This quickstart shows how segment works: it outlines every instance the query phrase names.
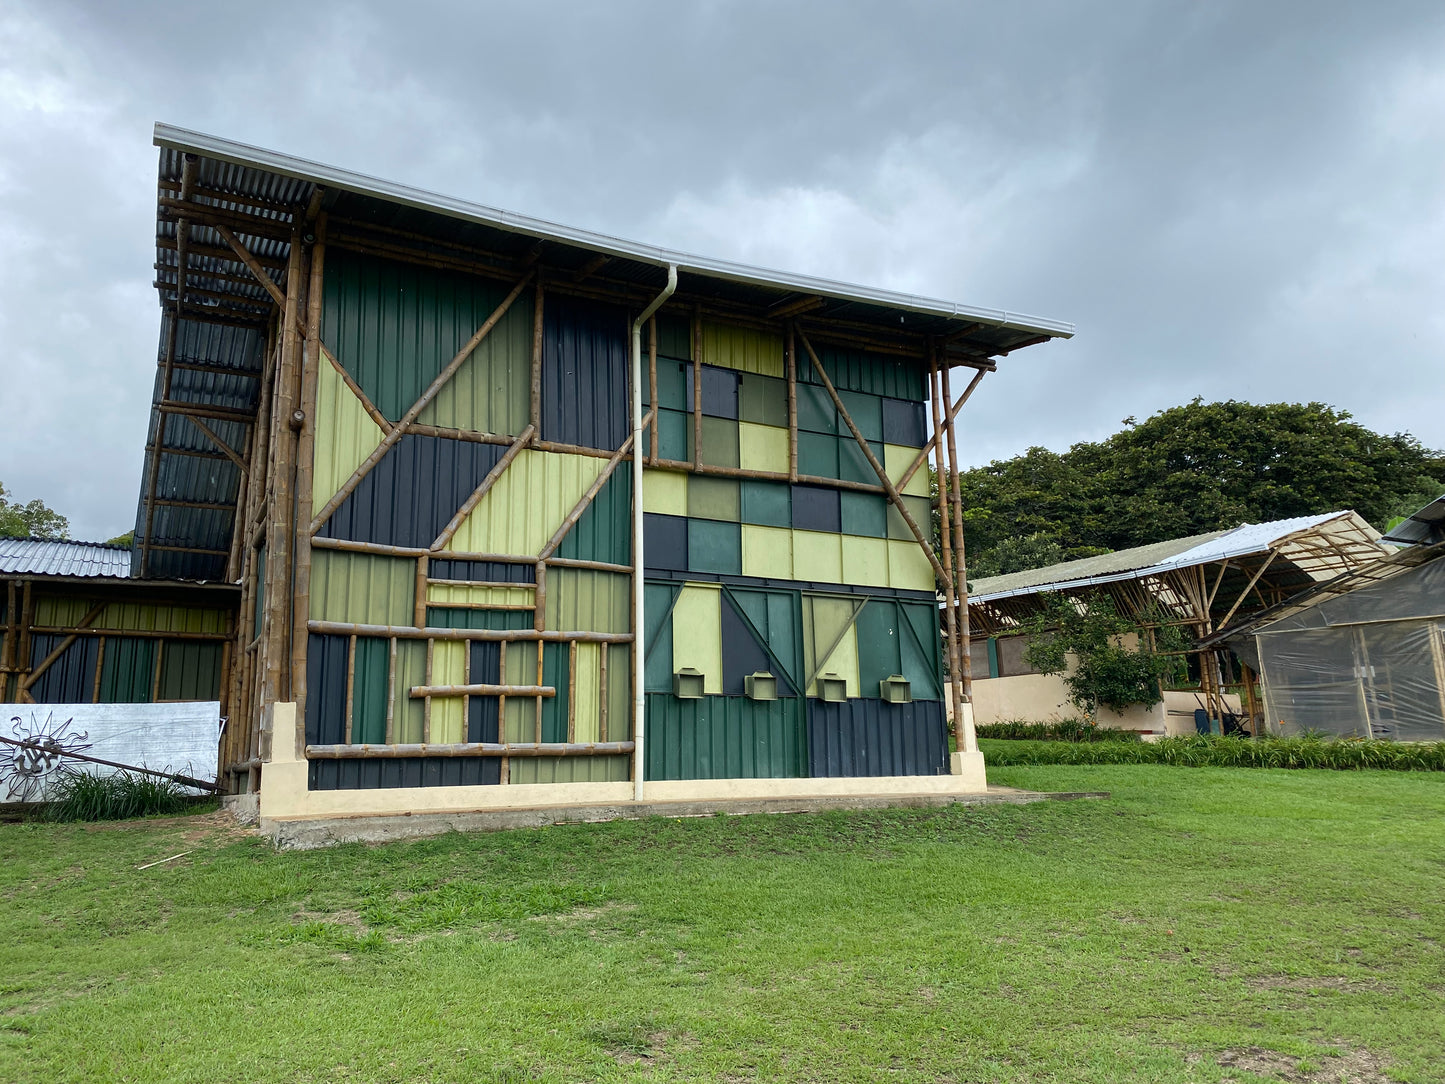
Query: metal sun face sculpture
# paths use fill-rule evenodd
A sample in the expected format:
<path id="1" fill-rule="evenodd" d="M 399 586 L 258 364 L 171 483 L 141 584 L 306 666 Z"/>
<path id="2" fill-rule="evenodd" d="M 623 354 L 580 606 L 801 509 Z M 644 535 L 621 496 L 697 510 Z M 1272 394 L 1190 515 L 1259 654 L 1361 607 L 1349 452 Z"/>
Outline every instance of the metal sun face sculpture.
<path id="1" fill-rule="evenodd" d="M 11 717 L 12 743 L 0 744 L 0 784 L 6 785 L 10 801 L 25 803 L 43 800 L 47 782 L 61 769 L 67 754 L 81 753 L 92 748 L 87 732 L 72 732 L 73 717 L 57 723 L 53 713 L 47 713 L 43 722 L 33 712 L 28 723 L 19 716 Z"/>

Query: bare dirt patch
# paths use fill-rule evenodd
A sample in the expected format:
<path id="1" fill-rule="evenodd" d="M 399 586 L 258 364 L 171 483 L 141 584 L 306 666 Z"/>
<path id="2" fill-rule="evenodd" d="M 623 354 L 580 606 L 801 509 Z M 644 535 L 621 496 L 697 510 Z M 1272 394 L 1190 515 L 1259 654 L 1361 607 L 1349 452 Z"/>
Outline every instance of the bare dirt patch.
<path id="1" fill-rule="evenodd" d="M 362 919 L 358 912 L 351 910 L 344 910 L 333 912 L 320 912 L 301 910 L 294 913 L 292 917 L 294 922 L 301 924 L 316 922 L 339 926 L 350 929 L 359 935 L 364 935 L 369 932 L 369 928 Z"/>
<path id="2" fill-rule="evenodd" d="M 1225 1072 L 1224 1080 L 1237 1080 L 1236 1072 L 1284 1081 L 1288 1084 L 1389 1084 L 1389 1078 L 1384 1074 L 1385 1060 L 1367 1051 L 1339 1048 L 1331 1053 L 1305 1059 L 1257 1047 L 1224 1050 L 1214 1056 L 1214 1060 Z M 1203 1055 L 1190 1058 L 1192 1064 L 1203 1060 Z"/>
<path id="3" fill-rule="evenodd" d="M 1307 993 L 1325 991 L 1349 993 L 1393 993 L 1395 988 L 1387 984 L 1367 979 L 1355 979 L 1338 976 L 1299 977 L 1278 975 L 1268 975 L 1247 979 L 1245 984 L 1256 990 L 1284 990 Z"/>

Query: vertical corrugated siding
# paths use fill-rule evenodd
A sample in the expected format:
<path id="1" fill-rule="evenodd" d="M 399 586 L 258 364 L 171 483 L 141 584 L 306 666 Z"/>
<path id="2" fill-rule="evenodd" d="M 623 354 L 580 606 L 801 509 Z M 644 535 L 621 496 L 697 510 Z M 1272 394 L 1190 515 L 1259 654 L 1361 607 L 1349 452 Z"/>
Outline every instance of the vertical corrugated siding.
<path id="1" fill-rule="evenodd" d="M 631 497 L 632 483 L 630 465 L 624 462 L 609 477 L 575 525 L 564 538 L 557 552 L 563 558 L 622 564 L 631 564 Z"/>
<path id="2" fill-rule="evenodd" d="M 449 542 L 448 551 L 537 556 L 604 468 L 605 461 L 597 457 L 524 450 L 514 459 L 479 502 Z"/>
<path id="3" fill-rule="evenodd" d="M 617 782 L 630 779 L 630 758 L 626 756 L 582 756 L 578 757 L 516 757 L 509 761 L 511 783 Z"/>
<path id="4" fill-rule="evenodd" d="M 702 358 L 709 364 L 772 377 L 782 377 L 784 373 L 784 347 L 782 337 L 778 334 L 709 321 L 705 321 L 702 326 L 703 346 Z"/>
<path id="5" fill-rule="evenodd" d="M 646 692 L 670 692 L 672 688 L 673 665 L 674 655 L 671 612 L 673 599 L 680 586 L 668 583 L 646 583 L 644 590 L 643 649 L 644 653 L 644 683 Z"/>
<path id="6" fill-rule="evenodd" d="M 408 547 L 428 548 L 506 450 L 496 445 L 409 434 L 403 436 L 362 480 L 321 529 L 321 536 Z"/>
<path id="7" fill-rule="evenodd" d="M 89 626 L 95 629 L 166 633 L 204 633 L 223 634 L 230 630 L 230 612 L 225 610 L 150 603 L 114 602 L 108 605 Z M 99 600 L 67 596 L 43 596 L 36 601 L 35 625 L 73 628 Z"/>
<path id="8" fill-rule="evenodd" d="M 174 701 L 210 701 L 219 699 L 222 658 L 222 644 L 212 642 L 179 641 L 167 641 L 163 644 L 160 678 L 159 699 Z M 106 650 L 108 655 L 111 646 L 108 641 Z"/>
<path id="9" fill-rule="evenodd" d="M 29 688 L 30 697 L 38 704 L 86 703 L 92 700 L 99 642 L 97 638 L 83 636 L 74 641 L 45 671 Z M 37 667 L 66 637 L 61 634 L 37 634 L 31 636 L 31 668 Z"/>
<path id="10" fill-rule="evenodd" d="M 465 740 L 466 724 L 463 697 L 432 697 L 429 741 L 437 744 L 458 743 Z M 437 641 L 433 646 L 432 665 L 428 683 L 434 685 L 446 685 L 463 684 L 466 679 L 467 644 L 459 641 Z"/>
<path id="11" fill-rule="evenodd" d="M 435 377 L 486 320 L 509 291 L 505 285 L 463 274 L 389 261 L 334 247 L 328 252 L 323 297 L 322 339 L 382 413 L 394 422 L 411 407 Z M 530 293 L 525 290 L 465 365 L 474 371 L 465 387 L 467 394 L 453 394 L 448 417 L 463 417 L 477 405 L 494 378 L 506 372 L 505 381 L 528 381 L 532 322 Z M 481 414 L 494 415 L 496 404 L 486 403 Z M 502 397 L 510 403 L 514 392 Z"/>
<path id="12" fill-rule="evenodd" d="M 547 440 L 607 450 L 615 450 L 625 438 L 629 423 L 628 366 L 628 322 L 625 308 L 551 294 L 545 298 L 542 379 L 542 437 Z"/>
<path id="13" fill-rule="evenodd" d="M 529 610 L 505 610 L 467 609 L 444 607 L 427 607 L 427 627 L 442 629 L 468 629 L 501 631 L 533 628 L 534 623 L 533 611 Z"/>
<path id="14" fill-rule="evenodd" d="M 801 627 L 800 596 L 793 591 L 761 590 L 735 588 L 730 591 L 731 599 L 764 641 L 775 664 L 781 668 L 777 673 L 796 688 L 806 675 L 801 673 L 803 661 Z"/>
<path id="15" fill-rule="evenodd" d="M 690 474 L 678 471 L 645 469 L 643 483 L 643 503 L 645 512 L 678 516 L 687 515 Z"/>
<path id="16" fill-rule="evenodd" d="M 314 417 L 315 421 L 313 492 L 313 507 L 319 510 L 381 442 L 384 434 L 329 362 L 323 359 L 318 366 L 317 399 Z"/>
<path id="17" fill-rule="evenodd" d="M 926 368 L 922 361 L 868 353 L 864 351 L 814 342 L 814 347 L 830 378 L 838 389 L 920 402 L 927 399 Z M 799 349 L 798 381 L 822 385 L 817 373 L 805 352 Z"/>
<path id="18" fill-rule="evenodd" d="M 385 742 L 390 652 L 390 643 L 387 639 L 360 637 L 357 641 L 353 683 L 352 740 L 356 743 L 381 743 Z"/>
<path id="19" fill-rule="evenodd" d="M 528 425 L 530 414 L 530 363 L 533 328 L 533 293 L 525 291 L 417 418 L 421 424 L 503 435 L 516 435 Z"/>
<path id="20" fill-rule="evenodd" d="M 630 630 L 630 576 L 593 570 L 553 567 L 548 571 L 545 605 L 545 626 L 551 630 L 624 633 Z"/>
<path id="21" fill-rule="evenodd" d="M 917 701 L 907 704 L 890 704 L 878 699 L 851 699 L 842 703 L 826 703 L 813 699 L 807 700 L 807 739 L 809 775 L 813 777 L 864 777 L 948 774 L 946 726 L 943 701 Z"/>
<path id="22" fill-rule="evenodd" d="M 147 703 L 151 701 L 154 679 L 155 652 L 158 642 L 147 638 L 107 637 L 101 667 L 100 703 Z M 181 645 L 167 645 L 168 648 Z"/>
<path id="23" fill-rule="evenodd" d="M 416 585 L 416 561 L 409 559 L 340 551 L 317 549 L 312 552 L 310 595 L 310 619 L 316 620 L 409 626 L 413 623 Z"/>
<path id="24" fill-rule="evenodd" d="M 798 698 L 756 702 L 743 697 L 708 696 L 698 700 L 680 700 L 668 694 L 654 693 L 646 696 L 646 778 L 657 780 L 748 778 L 796 778 L 805 775 L 806 750 Z"/>
<path id="25" fill-rule="evenodd" d="M 335 790 L 494 785 L 500 782 L 500 757 L 418 757 L 363 760 L 313 760 L 309 762 L 308 785 L 311 790 Z"/>
<path id="26" fill-rule="evenodd" d="M 346 739 L 346 692 L 349 637 L 313 634 L 309 634 L 307 648 L 307 689 L 305 731 L 307 744 L 343 744 Z"/>
<path id="27" fill-rule="evenodd" d="M 394 715 L 394 739 L 398 744 L 416 743 L 424 740 L 424 701 L 409 696 L 411 687 L 427 684 L 427 643 L 420 640 L 398 640 L 397 645 Z"/>

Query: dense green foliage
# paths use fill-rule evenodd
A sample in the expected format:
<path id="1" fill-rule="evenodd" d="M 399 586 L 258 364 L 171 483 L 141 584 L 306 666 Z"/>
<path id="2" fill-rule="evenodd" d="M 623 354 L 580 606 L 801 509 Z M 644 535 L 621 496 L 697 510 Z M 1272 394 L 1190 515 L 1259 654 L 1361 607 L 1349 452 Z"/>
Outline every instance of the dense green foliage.
<path id="1" fill-rule="evenodd" d="M 1100 593 L 1078 599 L 1055 594 L 1040 595 L 1038 610 L 1020 625 L 1028 639 L 1023 658 L 1034 671 L 1045 674 L 1062 674 L 1072 703 L 1093 720 L 1100 705 L 1121 712 L 1132 706 L 1152 707 L 1162 699 L 1161 682 L 1179 668 L 1180 652 L 1187 646 L 1184 634 L 1177 626 L 1163 625 L 1155 630 L 1152 643 L 1131 621 L 1118 613 L 1110 597 Z"/>
<path id="2" fill-rule="evenodd" d="M 1190 767 L 1422 771 L 1445 771 L 1445 743 L 1399 743 L 1380 740 L 1351 739 L 1331 740 L 1313 737 L 1251 739 L 1247 737 L 1191 735 L 1165 738 L 1155 742 L 1102 742 L 1087 744 L 1063 741 L 989 741 L 982 747 L 989 766 L 1028 765 L 1159 764 Z"/>
<path id="3" fill-rule="evenodd" d="M 579 824 L 286 854 L 212 816 L 99 825 L 0 824 L 0 1080 L 11 1082 L 471 1082 L 963 1082 L 1105 1084 L 1216 1084 L 1223 1080 L 1438 1082 L 1445 1027 L 1441 1003 L 1445 774 L 1199 770 L 1133 766 L 993 768 L 992 781 L 1031 790 L 1109 792 L 1106 800 Z M 1266 1070 L 1242 1073 L 1234 1059 L 1247 1049 Z"/>
<path id="4" fill-rule="evenodd" d="M 1021 719 L 976 725 L 976 736 L 981 739 L 1081 742 L 1112 741 L 1140 741 L 1139 736 L 1136 732 L 1098 726 L 1085 719 L 1070 718 L 1047 723 L 1033 722 Z"/>
<path id="5" fill-rule="evenodd" d="M 1126 418 L 1124 430 L 1099 443 L 1078 443 L 1062 454 L 1035 447 L 1018 456 L 960 474 L 971 576 L 991 575 L 1256 522 L 1353 508 L 1377 527 L 1424 504 L 1445 490 L 1445 459 L 1408 434 L 1381 435 L 1353 421 L 1348 413 L 1320 404 L 1253 404 L 1235 401 L 1208 403 L 1197 400 L 1138 421 Z M 1062 557 L 1046 545 L 1051 540 L 1058 544 Z M 1030 563 L 1019 565 L 1020 548 Z"/>
<path id="6" fill-rule="evenodd" d="M 13 496 L 0 482 L 0 537 L 29 537 L 49 539 L 68 539 L 69 526 L 67 518 L 49 508 L 38 498 L 25 504 L 10 500 Z"/>
<path id="7" fill-rule="evenodd" d="M 50 784 L 44 814 L 46 819 L 54 821 L 88 821 L 119 820 L 181 812 L 195 803 L 179 785 L 170 780 L 122 771 L 103 776 L 83 771 L 67 770 Z"/>

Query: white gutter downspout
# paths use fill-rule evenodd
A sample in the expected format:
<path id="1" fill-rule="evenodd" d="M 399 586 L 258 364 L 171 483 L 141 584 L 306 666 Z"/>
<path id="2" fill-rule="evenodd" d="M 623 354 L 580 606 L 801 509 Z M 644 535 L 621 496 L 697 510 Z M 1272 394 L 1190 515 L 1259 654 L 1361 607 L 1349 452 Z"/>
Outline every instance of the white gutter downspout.
<path id="1" fill-rule="evenodd" d="M 645 736 L 644 732 L 645 700 L 644 576 L 643 461 L 642 443 L 643 439 L 641 342 L 642 327 L 674 292 L 677 285 L 677 264 L 669 264 L 667 286 L 633 322 L 631 332 L 632 436 L 632 456 L 633 504 L 632 509 L 634 649 L 633 654 L 633 738 L 635 745 L 633 760 L 634 800 L 642 801 L 644 797 Z"/>

